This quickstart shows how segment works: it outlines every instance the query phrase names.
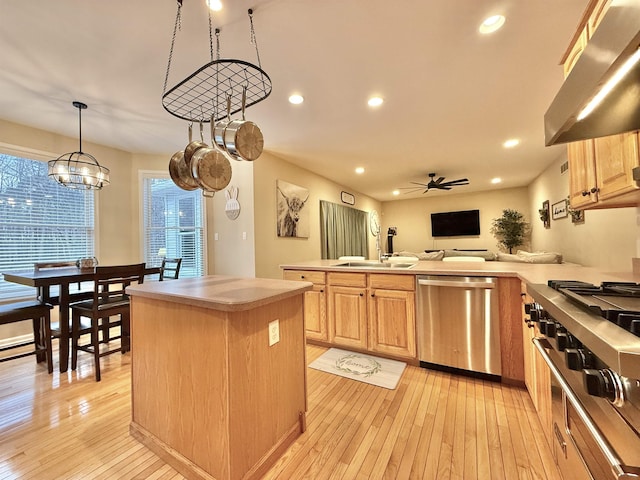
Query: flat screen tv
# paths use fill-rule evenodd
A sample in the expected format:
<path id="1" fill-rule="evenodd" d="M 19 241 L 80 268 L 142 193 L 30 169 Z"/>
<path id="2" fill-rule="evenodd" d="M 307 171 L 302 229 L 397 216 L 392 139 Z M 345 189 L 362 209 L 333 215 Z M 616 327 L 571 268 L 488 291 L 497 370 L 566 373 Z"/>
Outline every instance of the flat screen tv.
<path id="1" fill-rule="evenodd" d="M 431 215 L 431 229 L 433 237 L 469 236 L 480 235 L 480 229 L 479 210 L 468 210 L 464 211 L 460 211 L 433 213 Z"/>

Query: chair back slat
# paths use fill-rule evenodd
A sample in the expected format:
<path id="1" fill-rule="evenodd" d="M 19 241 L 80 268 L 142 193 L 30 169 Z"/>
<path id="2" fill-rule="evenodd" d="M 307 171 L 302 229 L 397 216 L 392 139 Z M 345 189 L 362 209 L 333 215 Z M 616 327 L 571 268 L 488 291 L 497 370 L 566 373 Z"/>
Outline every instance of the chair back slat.
<path id="1" fill-rule="evenodd" d="M 163 259 L 160 271 L 160 281 L 167 279 L 176 279 L 178 278 L 182 260 L 182 258 L 163 258 Z"/>
<path id="2" fill-rule="evenodd" d="M 114 304 L 122 301 L 128 299 L 125 291 L 126 287 L 133 283 L 142 284 L 144 280 L 144 273 L 145 263 L 114 266 L 100 266 L 96 267 L 95 277 L 94 298 L 94 309 L 99 309 L 100 305 L 109 304 Z"/>

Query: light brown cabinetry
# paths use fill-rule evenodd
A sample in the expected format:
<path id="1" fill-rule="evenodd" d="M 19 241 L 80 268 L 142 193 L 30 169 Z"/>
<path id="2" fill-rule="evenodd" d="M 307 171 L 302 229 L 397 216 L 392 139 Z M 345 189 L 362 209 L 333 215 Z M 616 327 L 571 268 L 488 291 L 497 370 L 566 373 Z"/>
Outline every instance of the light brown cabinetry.
<path id="1" fill-rule="evenodd" d="M 328 322 L 329 342 L 335 345 L 363 349 L 367 349 L 367 304 L 366 273 L 338 273 L 328 272 Z"/>
<path id="2" fill-rule="evenodd" d="M 416 358 L 415 312 L 415 279 L 414 275 L 388 274 L 341 273 L 329 272 L 327 277 L 328 291 L 327 300 L 329 343 L 396 357 Z"/>
<path id="3" fill-rule="evenodd" d="M 369 289 L 368 305 L 369 321 L 369 347 L 371 351 L 406 357 L 413 357 L 417 356 L 416 345 L 415 292 L 415 277 L 407 275 L 379 274 L 370 274 L 368 279 Z"/>
<path id="4" fill-rule="evenodd" d="M 567 149 L 570 179 L 569 184 L 569 198 L 572 209 L 589 209 L 634 206 L 640 201 L 640 189 L 632 174 L 632 169 L 640 165 L 640 156 L 638 152 L 638 132 L 632 132 L 623 134 L 569 143 Z M 610 4 L 610 0 L 598 0 L 592 2 L 585 21 L 580 27 L 580 33 L 574 37 L 574 42 L 565 56 L 563 66 L 565 77 L 569 74 L 594 33 Z"/>
<path id="5" fill-rule="evenodd" d="M 328 335 L 326 305 L 326 272 L 314 271 L 286 270 L 283 273 L 283 279 L 287 280 L 308 281 L 313 283 L 313 289 L 304 293 L 304 308 L 305 330 L 307 338 L 322 341 L 328 341 Z"/>
<path id="6" fill-rule="evenodd" d="M 524 311 L 524 304 L 528 303 L 530 304 L 534 301 L 526 292 L 526 286 L 523 282 L 523 316 L 522 329 L 524 349 L 525 384 L 531 397 L 544 430 L 546 439 L 552 438 L 551 385 L 551 373 L 549 368 L 540 354 L 533 344 L 532 339 L 540 335 L 537 324 L 533 322 L 529 322 L 529 317 Z"/>

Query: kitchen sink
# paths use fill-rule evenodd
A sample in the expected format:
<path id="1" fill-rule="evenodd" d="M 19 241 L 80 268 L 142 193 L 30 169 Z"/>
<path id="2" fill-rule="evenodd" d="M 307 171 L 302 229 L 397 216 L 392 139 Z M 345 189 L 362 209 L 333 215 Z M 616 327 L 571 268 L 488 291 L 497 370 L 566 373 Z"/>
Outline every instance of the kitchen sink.
<path id="1" fill-rule="evenodd" d="M 336 267 L 364 268 L 389 269 L 407 269 L 413 267 L 417 263 L 392 263 L 386 262 L 382 263 L 375 261 L 353 261 L 334 265 Z"/>

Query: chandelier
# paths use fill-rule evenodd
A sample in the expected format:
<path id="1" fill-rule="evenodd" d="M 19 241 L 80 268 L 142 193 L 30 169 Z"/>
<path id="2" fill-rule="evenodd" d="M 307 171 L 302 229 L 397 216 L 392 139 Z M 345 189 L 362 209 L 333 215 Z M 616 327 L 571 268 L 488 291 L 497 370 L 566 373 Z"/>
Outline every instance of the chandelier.
<path id="1" fill-rule="evenodd" d="M 64 154 L 57 158 L 48 162 L 48 176 L 65 187 L 77 189 L 94 189 L 98 190 L 110 183 L 109 174 L 109 169 L 100 165 L 95 157 L 87 153 L 82 152 L 82 131 L 81 110 L 87 109 L 87 105 L 81 102 L 73 101 L 73 106 L 77 108 L 79 113 L 79 147 L 78 151 Z"/>

